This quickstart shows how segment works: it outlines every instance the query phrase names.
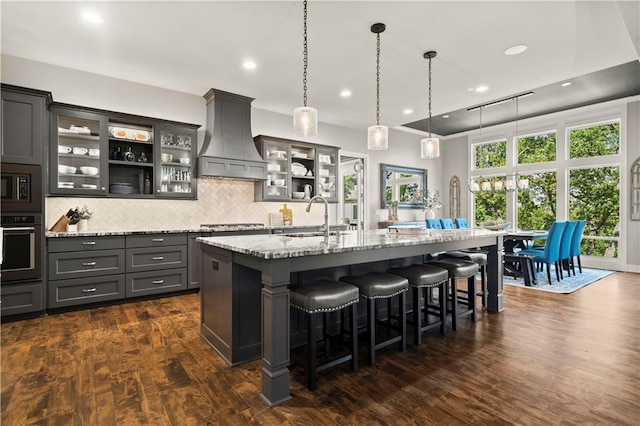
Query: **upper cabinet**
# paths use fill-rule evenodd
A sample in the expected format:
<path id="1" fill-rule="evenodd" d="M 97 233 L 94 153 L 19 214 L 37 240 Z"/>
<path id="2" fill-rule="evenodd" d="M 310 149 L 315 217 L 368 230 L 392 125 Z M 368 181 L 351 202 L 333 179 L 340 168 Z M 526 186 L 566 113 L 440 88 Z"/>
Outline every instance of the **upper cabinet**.
<path id="1" fill-rule="evenodd" d="M 51 93 L 2 84 L 2 123 L 1 162 L 6 163 L 43 165 L 44 157 L 44 148 L 47 140 L 48 124 L 48 106 L 51 102 Z"/>
<path id="2" fill-rule="evenodd" d="M 194 161 L 197 125 L 171 122 L 149 118 L 102 111 L 93 111 L 86 108 L 56 105 L 51 109 L 52 123 L 52 142 L 50 157 L 49 194 L 57 195 L 105 196 L 129 198 L 196 198 L 197 194 L 191 168 Z"/>
<path id="3" fill-rule="evenodd" d="M 266 181 L 256 182 L 255 187 L 255 201 L 305 201 L 316 195 L 321 195 L 329 202 L 338 202 L 337 190 L 338 170 L 337 164 L 339 148 L 267 136 L 259 135 L 254 138 L 258 150 L 267 164 L 268 177 Z"/>

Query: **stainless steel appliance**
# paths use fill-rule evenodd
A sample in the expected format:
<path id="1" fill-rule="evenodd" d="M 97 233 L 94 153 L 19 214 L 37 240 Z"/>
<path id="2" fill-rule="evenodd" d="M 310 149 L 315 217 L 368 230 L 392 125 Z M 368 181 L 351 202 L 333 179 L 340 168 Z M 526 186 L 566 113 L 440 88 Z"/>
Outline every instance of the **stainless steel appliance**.
<path id="1" fill-rule="evenodd" d="M 40 279 L 42 275 L 41 266 L 42 244 L 42 214 L 25 214 L 15 215 L 2 213 L 1 222 L 3 230 L 1 275 L 2 283 Z"/>
<path id="2" fill-rule="evenodd" d="M 2 163 L 0 170 L 1 179 L 0 184 L 1 194 L 2 212 L 31 213 L 42 213 L 42 166 L 12 164 Z"/>

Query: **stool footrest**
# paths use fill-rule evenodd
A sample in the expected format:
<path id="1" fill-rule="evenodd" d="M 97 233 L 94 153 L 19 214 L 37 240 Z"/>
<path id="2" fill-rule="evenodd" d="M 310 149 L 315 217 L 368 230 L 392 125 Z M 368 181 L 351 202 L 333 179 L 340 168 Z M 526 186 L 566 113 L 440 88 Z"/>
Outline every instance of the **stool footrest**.
<path id="1" fill-rule="evenodd" d="M 319 363 L 316 367 L 316 372 L 319 372 L 332 367 L 340 364 L 344 362 L 349 361 L 352 359 L 352 355 L 350 353 L 339 358 L 320 364 Z"/>

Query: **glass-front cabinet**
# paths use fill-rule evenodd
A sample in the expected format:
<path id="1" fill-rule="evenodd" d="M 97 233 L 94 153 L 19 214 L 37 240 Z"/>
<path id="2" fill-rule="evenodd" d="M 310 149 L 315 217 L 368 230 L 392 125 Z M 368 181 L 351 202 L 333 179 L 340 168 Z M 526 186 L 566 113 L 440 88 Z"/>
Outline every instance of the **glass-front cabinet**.
<path id="1" fill-rule="evenodd" d="M 337 174 L 338 148 L 331 147 L 274 137 L 259 135 L 254 138 L 258 150 L 267 163 L 267 180 L 255 183 L 255 200 L 260 201 L 302 201 L 307 200 L 316 195 L 322 195 L 330 202 L 337 202 Z"/>
<path id="2" fill-rule="evenodd" d="M 107 123 L 106 118 L 100 115 L 87 112 L 52 108 L 53 144 L 50 154 L 50 192 L 65 195 L 81 194 L 86 195 L 106 195 L 107 187 L 106 159 L 103 144 L 107 131 Z"/>
<path id="3" fill-rule="evenodd" d="M 196 181 L 194 170 L 195 158 L 196 131 L 192 128 L 167 125 L 158 125 L 157 132 L 160 143 L 160 148 L 157 159 L 160 169 L 156 185 L 156 194 L 167 197 L 178 197 L 182 198 L 194 196 Z"/>
<path id="4" fill-rule="evenodd" d="M 197 198 L 195 174 L 192 168 L 195 163 L 196 131 L 199 126 L 118 113 L 94 112 L 87 108 L 64 105 L 52 107 L 52 142 L 50 162 L 49 194 L 54 195 L 105 196 L 127 198 Z"/>

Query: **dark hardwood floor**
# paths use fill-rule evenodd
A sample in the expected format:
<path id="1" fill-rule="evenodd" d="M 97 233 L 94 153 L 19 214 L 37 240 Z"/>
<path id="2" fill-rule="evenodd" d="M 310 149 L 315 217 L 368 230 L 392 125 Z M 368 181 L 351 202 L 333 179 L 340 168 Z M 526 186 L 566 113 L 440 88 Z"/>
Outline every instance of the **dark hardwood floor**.
<path id="1" fill-rule="evenodd" d="M 616 273 L 571 295 L 563 295 L 505 286 L 506 310 L 500 314 L 481 312 L 475 325 L 467 317 L 458 322 L 458 330 L 442 338 L 435 332 L 426 336 L 422 347 L 410 346 L 404 354 L 391 347 L 380 352 L 375 367 L 367 366 L 362 356 L 360 372 L 350 373 L 347 364 L 320 373 L 317 392 L 307 391 L 300 357 L 293 355 L 292 380 L 292 400 L 276 408 L 267 408 L 259 398 L 261 361 L 256 361 L 231 369 L 199 338 L 199 294 L 193 294 L 73 312 L 3 324 L 1 328 L 1 425 L 196 425 L 219 424 L 313 425 L 358 424 L 403 425 L 407 424 L 636 425 L 640 424 L 640 274 Z"/>

